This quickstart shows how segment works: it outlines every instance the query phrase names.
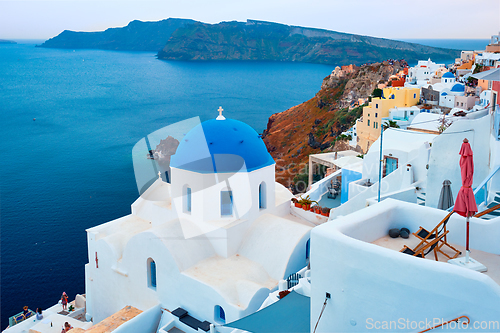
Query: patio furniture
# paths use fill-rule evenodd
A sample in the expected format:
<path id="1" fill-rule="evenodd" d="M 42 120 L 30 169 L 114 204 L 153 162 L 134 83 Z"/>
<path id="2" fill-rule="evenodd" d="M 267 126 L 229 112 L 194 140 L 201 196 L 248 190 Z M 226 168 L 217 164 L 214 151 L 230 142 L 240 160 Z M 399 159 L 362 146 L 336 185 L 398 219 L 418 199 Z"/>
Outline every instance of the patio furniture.
<path id="1" fill-rule="evenodd" d="M 437 237 L 427 242 L 420 242 L 416 247 L 412 249 L 405 245 L 400 252 L 421 258 L 425 258 L 427 254 L 434 250 L 435 257 L 436 261 L 438 260 L 437 253 L 444 244 L 442 241 L 449 231 L 446 231 Z"/>
<path id="2" fill-rule="evenodd" d="M 434 249 L 436 262 L 438 259 L 437 252 L 441 253 L 449 259 L 453 259 L 459 256 L 462 253 L 447 242 L 446 234 L 449 232 L 446 228 L 446 226 L 450 218 L 454 211 L 448 213 L 444 219 L 435 227 L 429 232 L 425 228 L 421 227 L 417 232 L 413 233 L 413 235 L 421 240 L 419 244 L 414 249 L 418 249 L 422 247 L 436 239 L 439 239 L 439 245 L 435 245 Z M 446 245 L 450 250 L 454 251 L 454 254 L 451 256 L 441 250 L 441 248 Z M 402 253 L 405 248 L 401 250 Z"/>

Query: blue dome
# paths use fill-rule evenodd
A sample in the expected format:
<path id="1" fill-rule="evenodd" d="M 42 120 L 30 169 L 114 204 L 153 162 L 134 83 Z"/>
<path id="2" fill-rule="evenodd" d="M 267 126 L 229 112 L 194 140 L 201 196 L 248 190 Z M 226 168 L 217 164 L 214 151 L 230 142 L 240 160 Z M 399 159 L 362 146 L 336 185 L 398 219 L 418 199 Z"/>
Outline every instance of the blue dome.
<path id="1" fill-rule="evenodd" d="M 274 164 L 274 160 L 269 153 L 263 141 L 255 130 L 243 122 L 231 119 L 219 120 L 212 119 L 199 124 L 187 133 L 180 143 L 175 154 L 171 158 L 170 166 L 181 169 L 201 173 L 214 173 L 246 171 L 251 171 Z"/>
<path id="2" fill-rule="evenodd" d="M 445 92 L 444 92 L 440 95 L 445 96 L 449 95 Z"/>
<path id="3" fill-rule="evenodd" d="M 443 74 L 442 78 L 455 78 L 454 74 L 450 72 L 447 72 Z"/>
<path id="4" fill-rule="evenodd" d="M 464 92 L 465 88 L 464 85 L 457 83 L 456 85 L 455 83 L 451 89 L 452 92 Z"/>

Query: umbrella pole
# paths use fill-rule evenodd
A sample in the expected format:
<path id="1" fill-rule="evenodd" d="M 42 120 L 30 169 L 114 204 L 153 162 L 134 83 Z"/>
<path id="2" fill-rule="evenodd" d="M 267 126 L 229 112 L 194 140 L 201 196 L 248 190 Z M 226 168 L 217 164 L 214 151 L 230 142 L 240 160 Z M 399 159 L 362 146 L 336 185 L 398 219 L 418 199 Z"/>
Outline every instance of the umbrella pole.
<path id="1" fill-rule="evenodd" d="M 469 252 L 470 254 L 469 247 L 469 215 L 467 215 L 466 220 L 466 263 L 469 263 Z"/>

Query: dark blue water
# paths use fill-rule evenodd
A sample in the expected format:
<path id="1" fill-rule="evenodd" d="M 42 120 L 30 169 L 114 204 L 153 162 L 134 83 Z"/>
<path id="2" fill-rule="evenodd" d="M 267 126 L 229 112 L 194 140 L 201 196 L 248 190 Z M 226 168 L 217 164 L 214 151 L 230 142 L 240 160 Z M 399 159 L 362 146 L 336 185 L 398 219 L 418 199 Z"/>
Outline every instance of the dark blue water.
<path id="1" fill-rule="evenodd" d="M 260 132 L 266 127 L 268 117 L 311 98 L 320 88 L 323 78 L 331 72 L 332 66 L 304 64 L 276 63 L 215 62 L 197 63 L 158 61 L 152 53 L 141 53 L 85 50 L 76 51 L 35 48 L 33 44 L 0 45 L 0 137 L 1 297 L 1 330 L 7 326 L 8 317 L 21 311 L 24 304 L 33 309 L 54 305 L 65 290 L 72 299 L 76 293 L 84 293 L 84 266 L 87 262 L 86 229 L 130 213 L 130 205 L 138 196 L 132 165 L 132 148 L 136 142 L 153 131 L 183 119 L 198 116 L 203 120 L 217 117 L 217 107 L 223 106 L 225 116 L 244 121 Z"/>
<path id="2" fill-rule="evenodd" d="M 87 262 L 86 229 L 130 213 L 130 205 L 138 196 L 132 165 L 132 148 L 136 142 L 155 130 L 193 116 L 206 120 L 217 116 L 217 108 L 222 104 L 225 116 L 246 122 L 260 132 L 266 127 L 268 117 L 311 98 L 319 90 L 323 78 L 331 72 L 332 66 L 284 63 L 212 62 L 195 63 L 158 61 L 152 53 L 41 49 L 29 44 L 0 45 L 0 158 L 1 284 L 1 329 L 6 328 L 8 317 L 20 311 L 25 304 L 33 309 L 54 305 L 65 290 L 72 299 L 76 293 L 84 293 L 84 266 Z M 479 49 L 462 42 L 460 49 Z"/>

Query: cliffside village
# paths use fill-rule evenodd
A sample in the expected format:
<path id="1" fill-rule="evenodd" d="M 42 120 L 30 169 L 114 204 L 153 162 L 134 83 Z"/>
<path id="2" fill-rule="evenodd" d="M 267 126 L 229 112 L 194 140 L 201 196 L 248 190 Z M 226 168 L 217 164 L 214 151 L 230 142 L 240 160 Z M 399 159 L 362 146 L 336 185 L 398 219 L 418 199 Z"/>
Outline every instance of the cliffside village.
<path id="1" fill-rule="evenodd" d="M 434 134 L 440 134 L 459 117 L 463 117 L 470 113 L 494 107 L 497 102 L 500 89 L 500 35 L 494 35 L 485 50 L 461 51 L 461 57 L 456 59 L 454 64 L 448 65 L 433 62 L 431 59 L 419 61 L 416 66 L 405 68 L 394 75 L 390 76 L 388 80 L 379 82 L 378 87 L 381 91 L 381 97 L 372 97 L 369 101 L 365 99 L 350 99 L 346 101 L 351 108 L 368 103 L 363 109 L 363 115 L 356 121 L 355 125 L 343 134 L 351 136 L 350 146 L 366 153 L 370 147 L 381 134 L 381 126 L 385 124 L 403 129 Z M 358 69 L 355 65 L 335 67 L 332 76 L 340 79 Z"/>

